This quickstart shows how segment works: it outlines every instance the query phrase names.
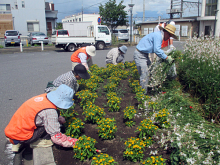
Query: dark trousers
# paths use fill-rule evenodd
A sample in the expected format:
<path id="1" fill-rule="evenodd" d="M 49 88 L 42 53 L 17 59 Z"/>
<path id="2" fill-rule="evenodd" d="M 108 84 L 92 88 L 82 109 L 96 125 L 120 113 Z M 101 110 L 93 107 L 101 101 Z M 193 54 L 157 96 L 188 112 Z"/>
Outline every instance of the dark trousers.
<path id="1" fill-rule="evenodd" d="M 28 144 L 32 143 L 36 141 L 40 138 L 49 140 L 51 138 L 49 134 L 47 134 L 47 132 L 45 130 L 44 126 L 40 126 L 42 127 L 37 127 L 37 129 L 35 129 L 34 133 L 31 139 L 24 141 L 23 142 L 23 143 Z"/>

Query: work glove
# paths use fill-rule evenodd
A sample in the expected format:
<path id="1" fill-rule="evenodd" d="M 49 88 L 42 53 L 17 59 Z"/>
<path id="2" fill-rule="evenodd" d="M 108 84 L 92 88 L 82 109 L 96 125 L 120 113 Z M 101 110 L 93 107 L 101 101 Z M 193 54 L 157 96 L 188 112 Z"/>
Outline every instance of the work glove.
<path id="1" fill-rule="evenodd" d="M 174 60 L 171 56 L 167 56 L 166 60 L 167 60 L 169 64 L 172 63 L 173 59 Z"/>
<path id="2" fill-rule="evenodd" d="M 176 48 L 172 45 L 170 45 L 170 49 L 175 50 Z"/>

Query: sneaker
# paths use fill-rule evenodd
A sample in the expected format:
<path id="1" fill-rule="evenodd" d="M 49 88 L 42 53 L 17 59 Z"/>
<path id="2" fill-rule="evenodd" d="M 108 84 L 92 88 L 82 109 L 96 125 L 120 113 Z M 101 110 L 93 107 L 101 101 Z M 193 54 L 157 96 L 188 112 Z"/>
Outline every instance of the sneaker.
<path id="1" fill-rule="evenodd" d="M 53 145 L 53 142 L 50 140 L 42 139 L 40 139 L 35 142 L 30 144 L 30 148 L 44 148 L 49 147 Z"/>

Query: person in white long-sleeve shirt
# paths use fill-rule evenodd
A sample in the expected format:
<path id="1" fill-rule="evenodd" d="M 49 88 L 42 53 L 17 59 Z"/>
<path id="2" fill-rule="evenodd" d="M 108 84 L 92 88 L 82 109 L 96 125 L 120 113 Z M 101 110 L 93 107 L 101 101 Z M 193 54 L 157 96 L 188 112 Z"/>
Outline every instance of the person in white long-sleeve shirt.
<path id="1" fill-rule="evenodd" d="M 117 48 L 112 48 L 108 53 L 106 57 L 106 62 L 107 64 L 110 63 L 115 65 L 119 63 L 123 63 L 125 62 L 124 58 L 124 54 L 125 55 L 127 51 L 127 47 L 124 45 L 121 46 Z"/>

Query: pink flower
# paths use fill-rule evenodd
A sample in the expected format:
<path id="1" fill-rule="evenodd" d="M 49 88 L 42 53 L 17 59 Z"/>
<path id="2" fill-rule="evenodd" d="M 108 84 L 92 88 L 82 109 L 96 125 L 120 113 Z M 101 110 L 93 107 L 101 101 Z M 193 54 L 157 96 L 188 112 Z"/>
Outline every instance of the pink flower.
<path id="1" fill-rule="evenodd" d="M 190 109 L 194 109 L 192 108 L 194 107 L 190 106 L 189 105 Z"/>

